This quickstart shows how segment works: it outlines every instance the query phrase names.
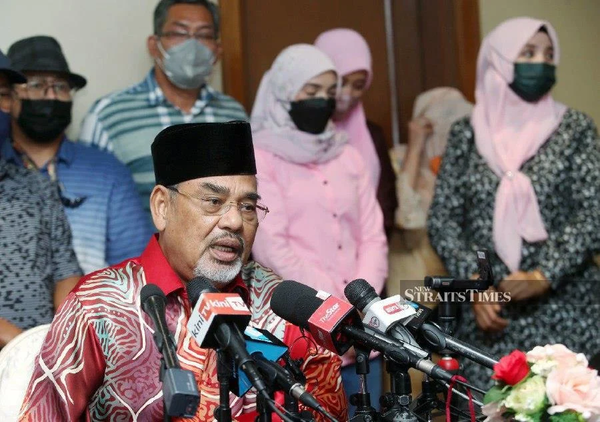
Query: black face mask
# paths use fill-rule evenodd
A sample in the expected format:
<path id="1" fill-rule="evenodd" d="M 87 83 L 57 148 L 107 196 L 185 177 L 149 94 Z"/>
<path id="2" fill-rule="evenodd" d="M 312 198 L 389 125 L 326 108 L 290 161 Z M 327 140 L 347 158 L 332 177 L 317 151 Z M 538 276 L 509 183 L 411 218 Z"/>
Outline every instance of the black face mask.
<path id="1" fill-rule="evenodd" d="M 556 82 L 555 71 L 555 66 L 545 63 L 514 63 L 514 77 L 513 81 L 509 86 L 519 97 L 528 102 L 536 102 L 549 92 Z"/>
<path id="2" fill-rule="evenodd" d="M 291 102 L 291 107 L 289 114 L 297 127 L 301 131 L 313 134 L 319 134 L 323 132 L 328 122 L 332 116 L 335 110 L 335 99 L 314 98 L 299 101 Z"/>
<path id="3" fill-rule="evenodd" d="M 22 106 L 17 122 L 20 127 L 29 138 L 40 143 L 48 143 L 54 140 L 63 133 L 71 122 L 71 118 L 72 102 L 67 102 L 55 100 L 31 100 L 25 99 L 21 100 Z"/>

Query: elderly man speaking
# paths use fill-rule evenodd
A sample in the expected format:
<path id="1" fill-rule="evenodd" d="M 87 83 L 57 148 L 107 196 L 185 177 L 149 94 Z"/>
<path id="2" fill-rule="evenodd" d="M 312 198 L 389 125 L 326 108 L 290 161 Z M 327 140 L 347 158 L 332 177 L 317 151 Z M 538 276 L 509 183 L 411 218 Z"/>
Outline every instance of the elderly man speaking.
<path id="1" fill-rule="evenodd" d="M 307 387 L 338 420 L 346 420 L 346 400 L 341 387 L 339 358 L 316 346 L 295 327 L 275 315 L 268 306 L 273 291 L 281 279 L 268 269 L 248 259 L 260 220 L 266 216 L 267 208 L 260 203 L 250 126 L 242 122 L 189 124 L 173 126 L 159 133 L 152 146 L 156 184 L 149 199 L 152 218 L 159 233 L 150 242 L 141 256 L 86 276 L 70 294 L 56 316 L 41 351 L 21 412 L 21 420 L 118 420 L 163 421 L 162 385 L 159 379 L 160 353 L 152 339 L 152 320 L 140 309 L 140 290 L 147 284 L 157 284 L 167 297 L 166 318 L 169 330 L 174 335 L 181 367 L 193 372 L 201 397 L 200 404 L 193 421 L 213 420 L 214 409 L 219 405 L 219 384 L 217 378 L 217 351 L 200 348 L 186 328 L 191 310 L 185 284 L 197 276 L 207 277 L 219 291 L 239 293 L 252 312 L 251 326 L 268 330 L 288 345 L 293 359 L 302 359 L 302 369 L 307 379 Z M 230 402 L 233 418 L 255 412 L 255 395 L 253 390 L 239 398 L 231 394 Z"/>

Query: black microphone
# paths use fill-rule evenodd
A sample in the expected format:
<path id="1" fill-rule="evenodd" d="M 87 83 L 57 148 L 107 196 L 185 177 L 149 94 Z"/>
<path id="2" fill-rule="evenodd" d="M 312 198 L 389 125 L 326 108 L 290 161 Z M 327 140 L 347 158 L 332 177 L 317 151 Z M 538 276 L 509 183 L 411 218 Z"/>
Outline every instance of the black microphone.
<path id="1" fill-rule="evenodd" d="M 391 342 L 369 334 L 364 331 L 356 309 L 346 302 L 333 296 L 320 292 L 298 282 L 287 280 L 275 288 L 271 300 L 271 308 L 279 316 L 295 325 L 310 331 L 316 342 L 322 346 L 338 354 L 342 354 L 355 344 L 378 351 L 398 363 L 413 367 L 431 376 L 448 382 L 452 379 L 452 375 L 430 361 L 420 358 Z"/>
<path id="2" fill-rule="evenodd" d="M 408 321 L 407 326 L 413 333 L 419 333 L 429 348 L 439 352 L 446 349 L 459 354 L 479 364 L 492 369 L 497 361 L 482 351 L 459 340 L 445 333 L 435 325 L 429 322 L 413 325 Z M 352 297 L 347 295 L 350 302 L 363 312 L 367 311 L 369 306 L 379 302 L 381 299 L 372 286 L 364 280 L 356 280 L 351 283 L 348 286 L 356 281 L 351 293 Z M 417 304 L 419 308 L 426 309 L 426 307 Z"/>
<path id="3" fill-rule="evenodd" d="M 325 410 L 315 398 L 310 393 L 306 391 L 305 387 L 293 377 L 291 373 L 277 363 L 265 358 L 261 352 L 255 352 L 251 354 L 260 369 L 272 374 L 272 381 L 278 385 L 283 391 L 302 403 L 307 406 L 317 411 L 321 412 Z"/>
<path id="4" fill-rule="evenodd" d="M 476 280 L 463 280 L 445 276 L 426 276 L 424 279 L 424 286 L 435 290 L 444 291 L 455 291 L 460 292 L 468 290 L 472 290 L 483 291 L 488 289 L 490 285 L 488 280 L 484 280 L 480 279 Z"/>
<path id="5" fill-rule="evenodd" d="M 374 288 L 365 279 L 356 279 L 349 283 L 344 290 L 344 293 L 349 302 L 359 310 L 364 315 L 363 322 L 372 329 L 385 334 L 400 342 L 404 347 L 422 358 L 428 357 L 429 353 L 421 349 L 417 341 L 404 325 L 409 321 L 422 316 L 417 316 L 417 311 L 411 302 L 404 300 L 399 294 L 382 300 L 377 294 Z"/>
<path id="6" fill-rule="evenodd" d="M 187 283 L 186 287 L 189 300 L 193 307 L 192 314 L 188 322 L 188 330 L 201 347 L 218 348 L 224 351 L 227 356 L 235 362 L 236 367 L 241 368 L 259 394 L 270 400 L 266 384 L 259 372 L 255 363 L 248 352 L 240 327 L 244 327 L 248 324 L 251 314 L 239 295 L 232 293 L 220 293 L 207 278 L 197 277 Z"/>
<path id="7" fill-rule="evenodd" d="M 163 291 L 155 284 L 147 284 L 141 289 L 140 298 L 143 310 L 152 320 L 155 328 L 154 337 L 155 342 L 163 358 L 163 365 L 160 372 L 160 379 L 163 384 L 163 393 L 165 414 L 171 416 L 194 417 L 200 401 L 200 397 L 195 378 L 192 371 L 181 369 L 176 352 L 176 345 L 168 329 L 165 316 L 166 302 L 166 297 Z"/>

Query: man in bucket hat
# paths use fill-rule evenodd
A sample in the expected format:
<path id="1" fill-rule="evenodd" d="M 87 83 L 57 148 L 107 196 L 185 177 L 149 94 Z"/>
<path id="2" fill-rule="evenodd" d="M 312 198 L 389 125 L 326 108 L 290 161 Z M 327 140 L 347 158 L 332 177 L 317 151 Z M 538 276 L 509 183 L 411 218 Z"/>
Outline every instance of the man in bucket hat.
<path id="1" fill-rule="evenodd" d="M 52 320 L 55 311 L 78 280 L 81 273 L 71 243 L 71 232 L 56 190 L 50 188 L 50 182 L 39 175 L 6 162 L 0 153 L 0 349 L 24 330 L 48 323 Z M 26 83 L 26 77 L 12 68 L 7 57 L 0 50 L 0 106 L 11 101 L 11 85 Z M 0 408 L 1 415 L 9 404 L 3 402 Z"/>
<path id="2" fill-rule="evenodd" d="M 11 114 L 11 136 L 0 144 L 0 154 L 8 161 L 33 171 L 39 171 L 53 183 L 58 191 L 73 232 L 73 245 L 81 267 L 87 273 L 137 255 L 143 250 L 153 231 L 135 190 L 135 186 L 128 169 L 111 155 L 86 146 L 69 141 L 65 135 L 65 131 L 70 123 L 73 97 L 76 91 L 86 85 L 86 79 L 70 70 L 60 45 L 54 38 L 47 36 L 35 36 L 17 41 L 9 48 L 8 55 L 15 69 L 27 75 L 27 83 L 13 85 L 12 96 L 2 103 L 2 110 Z"/>

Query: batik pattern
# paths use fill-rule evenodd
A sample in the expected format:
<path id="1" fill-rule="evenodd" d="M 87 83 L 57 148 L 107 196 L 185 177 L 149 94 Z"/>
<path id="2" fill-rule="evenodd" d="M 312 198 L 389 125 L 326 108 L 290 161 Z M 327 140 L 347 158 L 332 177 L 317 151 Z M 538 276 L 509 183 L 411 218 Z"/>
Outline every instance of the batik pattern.
<path id="1" fill-rule="evenodd" d="M 58 313 L 42 348 L 20 415 L 20 421 L 60 420 L 113 421 L 163 421 L 162 385 L 159 381 L 160 355 L 152 337 L 152 321 L 141 309 L 139 295 L 141 288 L 147 283 L 143 268 L 136 258 L 117 266 L 90 275 L 69 297 Z M 297 328 L 290 325 L 272 313 L 268 305 L 274 289 L 280 279 L 267 269 L 251 261 L 243 270 L 242 277 L 249 289 L 251 299 L 252 325 L 267 329 L 288 344 L 294 344 L 291 355 L 304 358 L 303 370 L 306 375 L 308 388 L 340 421 L 348 419 L 345 413 L 346 401 L 340 383 L 340 359 L 320 348 L 308 347 Z M 219 405 L 219 386 L 216 374 L 216 351 L 199 348 L 187 331 L 189 308 L 186 298 L 181 294 L 174 293 L 167 296 L 167 323 L 176 340 L 181 367 L 193 371 L 201 394 L 201 403 L 195 417 L 185 421 L 203 421 L 214 420 L 214 409 Z M 252 390 L 240 399 L 230 393 L 230 403 L 234 417 L 255 411 L 255 394 Z"/>

